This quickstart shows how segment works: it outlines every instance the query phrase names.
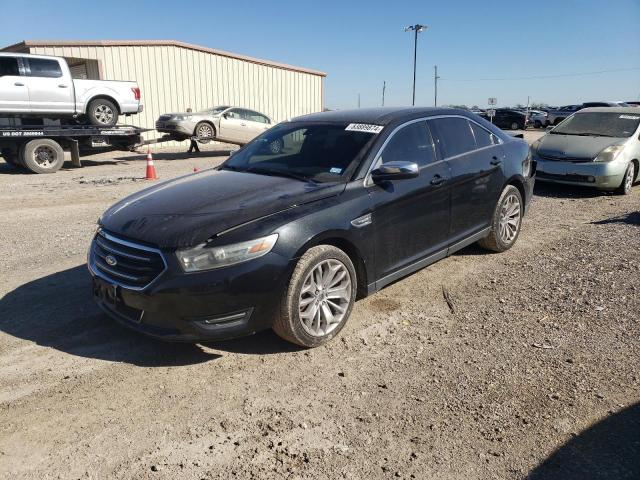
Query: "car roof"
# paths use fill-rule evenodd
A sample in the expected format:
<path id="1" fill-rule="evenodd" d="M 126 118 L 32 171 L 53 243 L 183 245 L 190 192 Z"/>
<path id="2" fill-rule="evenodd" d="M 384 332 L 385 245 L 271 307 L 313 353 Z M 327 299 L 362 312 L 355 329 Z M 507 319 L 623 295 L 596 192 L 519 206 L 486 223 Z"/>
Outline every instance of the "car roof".
<path id="1" fill-rule="evenodd" d="M 398 120 L 409 120 L 413 118 L 442 115 L 462 115 L 468 117 L 473 114 L 465 110 L 452 108 L 420 107 L 380 107 L 376 108 L 365 108 L 322 112 L 309 114 L 293 118 L 291 122 L 303 121 L 307 121 L 351 123 L 360 123 L 380 125 L 387 125 Z"/>
<path id="2" fill-rule="evenodd" d="M 610 113 L 631 114 L 638 115 L 638 107 L 590 107 L 588 108 L 582 109 L 575 113 Z"/>

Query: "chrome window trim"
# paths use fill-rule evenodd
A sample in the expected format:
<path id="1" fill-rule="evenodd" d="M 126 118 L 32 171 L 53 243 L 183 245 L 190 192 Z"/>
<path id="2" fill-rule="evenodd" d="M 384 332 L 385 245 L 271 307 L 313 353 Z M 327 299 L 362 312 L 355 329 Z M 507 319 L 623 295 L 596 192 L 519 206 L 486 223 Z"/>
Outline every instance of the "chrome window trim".
<path id="1" fill-rule="evenodd" d="M 380 161 L 381 154 L 389 142 L 397 133 L 401 129 L 411 124 L 426 121 L 444 118 L 460 118 L 474 123 L 486 131 L 497 139 L 499 143 L 492 145 L 474 149 L 455 156 L 447 157 L 441 159 L 423 166 L 418 169 L 422 170 L 424 168 L 459 157 L 466 154 L 494 147 L 504 143 L 502 139 L 492 132 L 487 129 L 475 120 L 463 115 L 451 114 L 424 117 L 410 120 L 396 127 L 385 140 L 376 153 L 373 160 L 366 173 L 363 180 L 363 186 L 368 187 L 375 185 L 371 178 L 371 172 L 376 168 Z M 433 135 L 430 130 L 432 141 L 434 141 Z M 475 137 L 470 127 L 471 131 L 475 142 Z M 434 148 L 435 150 L 435 143 L 433 143 Z"/>
<path id="2" fill-rule="evenodd" d="M 113 236 L 101 230 L 99 230 L 92 241 L 90 248 L 88 267 L 92 274 L 112 284 L 128 290 L 139 291 L 146 289 L 156 282 L 169 268 L 164 255 L 161 250 L 125 240 Z M 153 280 L 144 286 L 138 287 L 125 284 L 120 281 L 105 275 L 97 269 L 95 267 L 95 262 L 93 249 L 96 235 L 104 236 L 108 240 L 125 246 L 158 254 L 163 262 L 164 268 Z"/>

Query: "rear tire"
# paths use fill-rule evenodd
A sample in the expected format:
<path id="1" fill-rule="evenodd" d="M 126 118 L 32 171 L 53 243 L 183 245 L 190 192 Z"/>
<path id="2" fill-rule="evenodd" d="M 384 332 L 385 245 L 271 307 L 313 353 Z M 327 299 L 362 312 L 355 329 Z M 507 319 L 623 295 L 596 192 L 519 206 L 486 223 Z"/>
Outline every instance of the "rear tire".
<path id="1" fill-rule="evenodd" d="M 22 154 L 22 165 L 29 170 L 35 173 L 41 174 L 46 173 L 53 173 L 60 169 L 64 162 L 64 152 L 61 146 L 56 142 L 50 139 L 35 139 L 26 143 L 21 150 Z"/>
<path id="2" fill-rule="evenodd" d="M 101 127 L 111 127 L 117 124 L 119 114 L 116 106 L 112 101 L 101 98 L 90 100 L 86 114 L 90 124 Z"/>
<path id="3" fill-rule="evenodd" d="M 635 177 L 635 166 L 634 162 L 630 162 L 626 170 L 621 184 L 616 191 L 619 195 L 627 195 L 631 193 L 631 192 Z"/>
<path id="4" fill-rule="evenodd" d="M 516 122 L 512 122 L 511 126 L 511 130 L 515 130 L 519 129 L 520 125 Z"/>
<path id="5" fill-rule="evenodd" d="M 489 235 L 477 242 L 482 248 L 496 252 L 503 252 L 511 248 L 515 243 L 519 235 L 522 223 L 523 207 L 523 201 L 519 190 L 514 185 L 507 185 L 504 189 L 496 205 L 492 219 Z"/>
<path id="6" fill-rule="evenodd" d="M 310 249 L 299 259 L 288 285 L 282 296 L 279 316 L 274 320 L 273 329 L 281 338 L 307 348 L 317 347 L 329 341 L 339 333 L 348 320 L 356 298 L 357 286 L 356 272 L 348 255 L 338 248 L 328 245 L 320 245 Z"/>

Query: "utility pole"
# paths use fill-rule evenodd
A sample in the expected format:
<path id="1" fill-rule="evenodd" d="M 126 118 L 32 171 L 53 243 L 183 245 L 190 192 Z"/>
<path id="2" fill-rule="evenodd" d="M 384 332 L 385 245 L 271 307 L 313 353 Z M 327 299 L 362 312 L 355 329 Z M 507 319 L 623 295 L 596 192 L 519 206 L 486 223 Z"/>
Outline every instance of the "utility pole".
<path id="1" fill-rule="evenodd" d="M 417 51 L 417 45 L 418 33 L 424 31 L 429 26 L 418 24 L 406 27 L 405 26 L 405 31 L 414 31 L 414 52 L 413 75 L 413 86 L 412 101 L 412 105 L 415 105 L 415 97 L 416 75 Z"/>
<path id="2" fill-rule="evenodd" d="M 385 100 L 385 95 L 386 85 L 386 81 L 383 81 L 382 92 L 382 105 L 384 108 Z"/>
<path id="3" fill-rule="evenodd" d="M 440 78 L 438 75 L 438 69 L 437 65 L 434 65 L 434 107 L 437 107 L 437 105 L 438 79 Z"/>

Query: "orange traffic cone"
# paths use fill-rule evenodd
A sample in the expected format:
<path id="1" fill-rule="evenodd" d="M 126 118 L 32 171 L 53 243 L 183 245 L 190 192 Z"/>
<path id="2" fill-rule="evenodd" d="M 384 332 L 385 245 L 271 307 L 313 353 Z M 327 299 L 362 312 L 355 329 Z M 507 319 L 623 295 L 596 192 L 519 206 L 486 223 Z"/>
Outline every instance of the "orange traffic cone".
<path id="1" fill-rule="evenodd" d="M 148 180 L 155 180 L 158 178 L 156 174 L 155 168 L 152 155 L 150 151 L 150 149 L 148 149 L 147 158 L 146 175 L 145 179 Z"/>

